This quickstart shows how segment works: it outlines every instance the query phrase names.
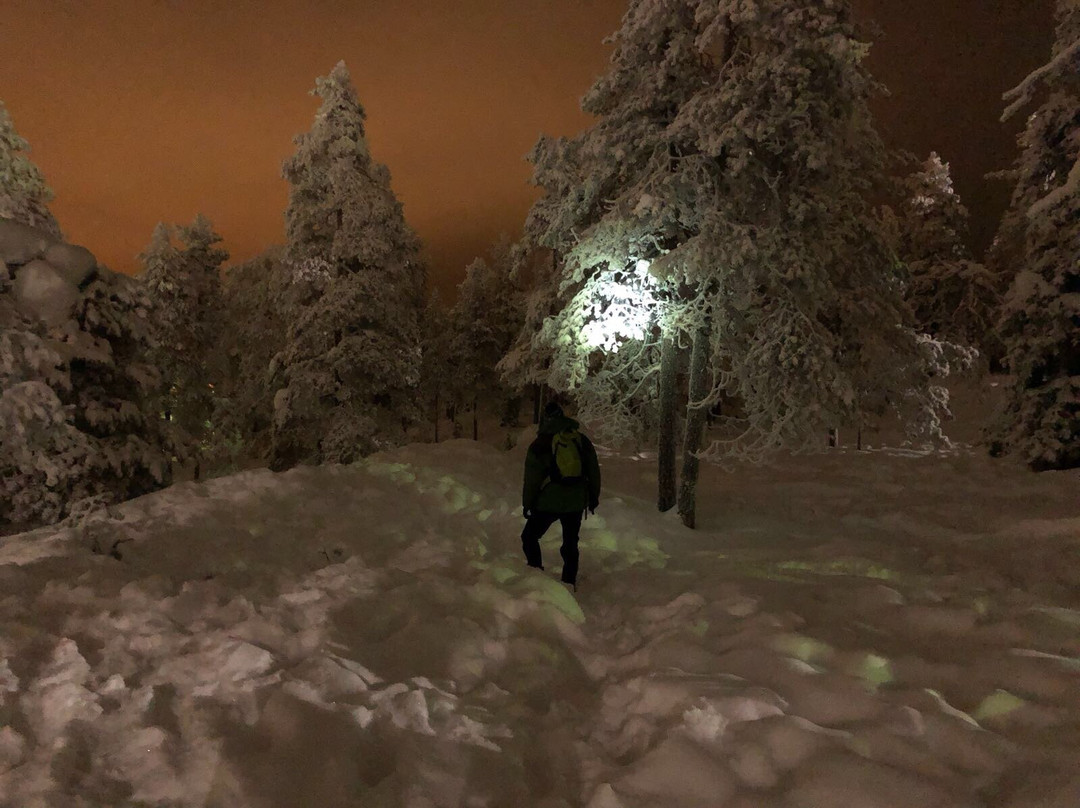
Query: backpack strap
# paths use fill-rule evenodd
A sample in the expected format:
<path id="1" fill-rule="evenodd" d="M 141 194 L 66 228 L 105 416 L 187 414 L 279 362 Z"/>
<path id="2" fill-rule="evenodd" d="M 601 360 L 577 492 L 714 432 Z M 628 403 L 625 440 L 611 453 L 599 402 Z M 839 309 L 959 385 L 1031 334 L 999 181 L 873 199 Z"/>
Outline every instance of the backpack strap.
<path id="1" fill-rule="evenodd" d="M 549 473 L 549 478 L 552 483 L 559 483 L 563 481 L 562 474 L 558 467 L 557 454 L 555 443 L 558 438 L 558 433 L 553 434 L 548 447 L 549 451 L 550 460 L 549 464 L 550 468 Z"/>

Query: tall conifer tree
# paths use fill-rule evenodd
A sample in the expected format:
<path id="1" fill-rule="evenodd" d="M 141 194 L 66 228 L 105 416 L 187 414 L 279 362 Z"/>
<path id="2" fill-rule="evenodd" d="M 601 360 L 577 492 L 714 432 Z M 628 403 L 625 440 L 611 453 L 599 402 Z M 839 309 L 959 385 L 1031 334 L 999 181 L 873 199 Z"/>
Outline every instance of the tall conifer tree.
<path id="1" fill-rule="evenodd" d="M 219 246 L 222 240 L 206 217 L 200 213 L 190 225 L 172 229 L 161 223 L 155 229 L 151 243 L 141 257 L 145 270 L 142 277 L 150 302 L 154 363 L 162 375 L 163 386 L 161 406 L 180 433 L 179 443 L 193 450 L 206 436 L 214 408 L 214 390 L 223 372 L 218 351 L 222 330 L 221 266 L 229 254 Z"/>
<path id="2" fill-rule="evenodd" d="M 508 402 L 513 396 L 513 386 L 504 382 L 495 367 L 507 353 L 521 328 L 524 315 L 521 290 L 512 271 L 513 247 L 505 237 L 495 245 L 487 258 L 477 258 L 466 270 L 466 275 L 458 289 L 458 297 L 452 312 L 452 336 L 451 354 L 459 365 L 455 375 L 464 404 L 473 408 L 475 426 L 476 409 L 481 405 L 496 405 L 502 416 L 508 415 Z"/>
<path id="3" fill-rule="evenodd" d="M 655 387 L 655 379 L 672 379 L 660 360 L 680 352 L 655 349 L 664 340 L 692 349 L 679 509 L 688 525 L 694 522 L 697 458 L 756 457 L 779 446 L 804 446 L 835 424 L 857 422 L 884 406 L 916 405 L 925 429 L 935 432 L 943 393 L 927 383 L 936 351 L 917 336 L 901 296 L 898 268 L 865 198 L 884 161 L 867 103 L 877 87 L 863 65 L 868 48 L 858 38 L 848 3 L 789 0 L 706 3 L 699 0 L 633 0 L 616 37 L 611 69 L 587 94 L 583 107 L 599 121 L 575 140 L 542 140 L 533 154 L 537 181 L 547 192 L 530 214 L 529 234 L 564 257 L 560 311 L 531 336 L 552 358 L 551 382 L 595 403 L 601 416 L 612 416 L 612 403 L 633 414 L 673 397 Z M 701 444 L 705 413 L 722 395 L 739 400 L 743 415 L 723 421 L 725 430 L 707 448 Z"/>
<path id="4" fill-rule="evenodd" d="M 29 143 L 16 132 L 12 118 L 0 101 L 0 218 L 11 218 L 43 230 L 60 238 L 60 227 L 47 205 L 53 198 L 53 192 L 47 185 L 43 173 L 29 158 Z"/>
<path id="5" fill-rule="evenodd" d="M 1045 93 L 1045 100 L 1031 116 L 1020 140 L 1022 153 L 1016 172 L 1018 180 L 1008 221 L 1023 235 L 1023 248 L 1003 306 L 1001 330 L 1006 352 L 1006 360 L 1016 380 L 994 444 L 995 451 L 1013 450 L 1036 470 L 1080 467 L 1080 4 L 1073 0 L 1058 0 L 1056 37 L 1051 60 L 1005 96 L 1011 103 L 1005 114 L 1006 120 L 1032 102 L 1037 94 Z"/>
<path id="6" fill-rule="evenodd" d="M 903 182 L 904 199 L 900 207 L 898 252 L 908 269 L 907 298 L 914 312 L 917 326 L 926 333 L 994 352 L 994 315 L 1000 303 L 994 280 L 984 265 L 975 261 L 967 242 L 969 215 L 954 188 L 949 167 L 935 152 Z"/>
<path id="7" fill-rule="evenodd" d="M 273 466 L 283 469 L 299 462 L 349 462 L 369 452 L 401 442 L 407 427 L 419 417 L 417 389 L 420 363 L 418 317 L 422 301 L 424 273 L 418 257 L 419 241 L 405 222 L 402 207 L 391 189 L 389 170 L 372 159 L 365 136 L 365 114 L 343 61 L 327 77 L 318 79 L 314 92 L 322 101 L 311 130 L 296 139 L 297 151 L 284 165 L 282 173 L 291 186 L 286 214 L 287 258 L 294 272 L 288 314 L 290 321 L 287 345 L 275 361 L 279 383 L 274 403 Z"/>

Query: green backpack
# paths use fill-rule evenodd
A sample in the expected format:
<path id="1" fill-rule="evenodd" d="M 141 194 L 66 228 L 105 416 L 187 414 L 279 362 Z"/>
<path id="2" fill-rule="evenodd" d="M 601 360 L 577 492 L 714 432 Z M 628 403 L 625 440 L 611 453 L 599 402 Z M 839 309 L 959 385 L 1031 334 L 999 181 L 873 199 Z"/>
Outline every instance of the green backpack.
<path id="1" fill-rule="evenodd" d="M 556 433 L 552 439 L 553 468 L 551 477 L 554 482 L 574 482 L 581 479 L 583 474 L 580 439 L 580 433 L 576 430 L 567 430 Z"/>

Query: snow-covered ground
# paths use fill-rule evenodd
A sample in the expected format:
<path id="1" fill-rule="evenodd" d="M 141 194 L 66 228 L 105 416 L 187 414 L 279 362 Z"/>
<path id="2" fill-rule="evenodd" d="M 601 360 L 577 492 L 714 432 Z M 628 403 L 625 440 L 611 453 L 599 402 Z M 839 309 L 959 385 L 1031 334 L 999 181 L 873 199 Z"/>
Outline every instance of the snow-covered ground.
<path id="1" fill-rule="evenodd" d="M 84 530 L 44 530 L 0 540 L 0 803 L 4 806 L 207 806 L 237 808 L 396 806 L 651 808 L 727 807 L 852 808 L 988 806 L 1076 808 L 1080 792 L 1080 473 L 1033 474 L 974 452 L 839 451 L 735 471 L 705 470 L 699 531 L 691 533 L 653 507 L 654 468 L 648 457 L 606 456 L 602 508 L 584 524 L 581 590 L 575 594 L 558 582 L 557 536 L 545 540 L 547 573 L 526 570 L 519 551 L 521 446 L 510 453 L 467 441 L 412 446 L 347 467 L 248 472 L 202 484 L 185 483 L 125 505 Z"/>

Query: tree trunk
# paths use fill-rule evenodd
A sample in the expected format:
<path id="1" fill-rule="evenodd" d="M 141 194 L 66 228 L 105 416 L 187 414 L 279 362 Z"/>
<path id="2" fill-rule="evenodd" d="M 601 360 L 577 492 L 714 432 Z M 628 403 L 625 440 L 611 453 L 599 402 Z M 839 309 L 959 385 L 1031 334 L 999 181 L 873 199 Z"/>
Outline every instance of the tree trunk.
<path id="1" fill-rule="evenodd" d="M 658 487 L 657 506 L 660 512 L 667 512 L 677 504 L 676 441 L 678 348 L 676 336 L 668 334 L 662 338 L 659 389 Z"/>
<path id="2" fill-rule="evenodd" d="M 708 407 L 699 405 L 708 394 L 708 366 L 710 335 L 708 326 L 702 326 L 695 335 L 690 364 L 689 395 L 683 452 L 682 480 L 679 493 L 678 510 L 683 524 L 691 529 L 696 526 L 696 489 L 699 477 L 700 461 L 697 454 L 702 448 L 704 429 L 708 413 Z"/>
<path id="3" fill-rule="evenodd" d="M 473 415 L 473 440 L 478 442 L 478 399 L 475 394 L 472 407 Z"/>
<path id="4" fill-rule="evenodd" d="M 439 432 L 440 410 L 440 399 L 438 391 L 436 390 L 434 402 L 434 439 L 435 443 L 439 443 Z"/>
<path id="5" fill-rule="evenodd" d="M 541 388 L 539 384 L 534 386 L 533 405 L 533 425 L 539 425 L 540 417 L 542 411 L 541 392 Z"/>
<path id="6" fill-rule="evenodd" d="M 837 448 L 839 444 L 838 429 L 834 428 L 828 429 L 828 435 L 827 444 L 828 448 Z"/>

